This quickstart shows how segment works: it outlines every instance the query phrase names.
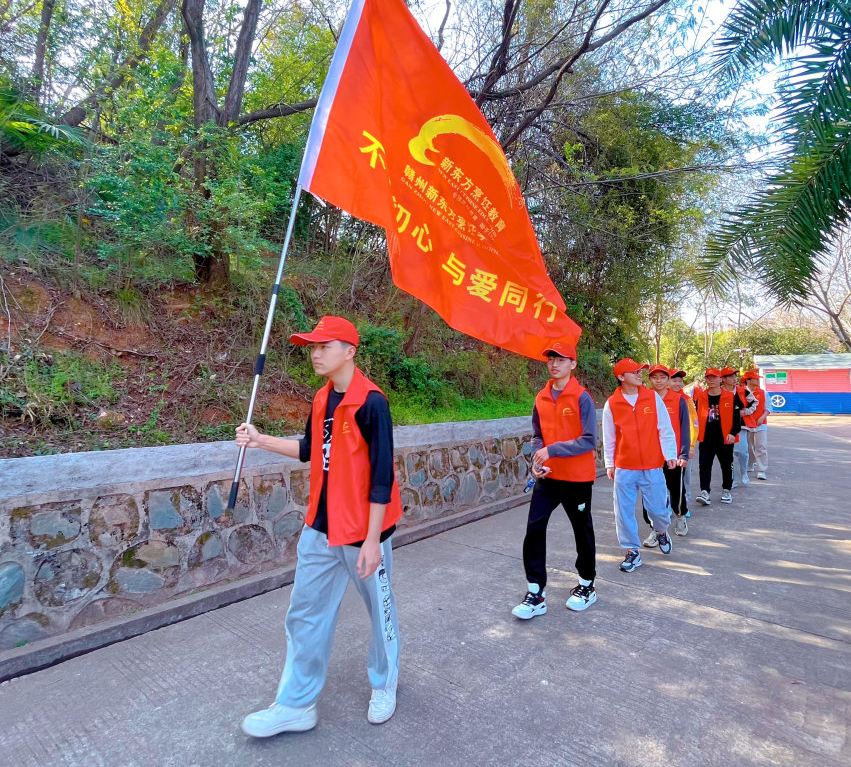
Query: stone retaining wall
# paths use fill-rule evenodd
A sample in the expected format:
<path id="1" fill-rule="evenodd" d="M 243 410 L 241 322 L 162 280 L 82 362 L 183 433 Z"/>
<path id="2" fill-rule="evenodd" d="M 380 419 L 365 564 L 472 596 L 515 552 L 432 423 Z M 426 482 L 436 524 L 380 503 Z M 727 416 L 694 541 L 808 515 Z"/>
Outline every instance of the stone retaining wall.
<path id="1" fill-rule="evenodd" d="M 0 651 L 133 613 L 220 584 L 294 564 L 297 537 L 302 525 L 308 497 L 308 469 L 304 464 L 261 451 L 248 451 L 235 511 L 225 511 L 236 455 L 234 443 L 225 442 L 14 459 L 0 463 Z M 510 419 L 396 428 L 396 469 L 404 510 L 400 530 L 454 514 L 463 509 L 520 496 L 529 473 L 529 418 Z"/>

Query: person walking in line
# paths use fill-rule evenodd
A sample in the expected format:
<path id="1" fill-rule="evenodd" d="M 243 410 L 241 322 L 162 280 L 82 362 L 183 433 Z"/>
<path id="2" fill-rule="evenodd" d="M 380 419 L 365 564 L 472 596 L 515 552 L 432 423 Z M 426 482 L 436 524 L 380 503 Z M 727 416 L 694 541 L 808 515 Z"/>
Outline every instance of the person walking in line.
<path id="1" fill-rule="evenodd" d="M 679 452 L 676 466 L 672 470 L 663 464 L 662 468 L 666 483 L 670 508 L 674 516 L 674 533 L 684 537 L 688 532 L 686 517 L 688 510 L 683 481 L 683 474 L 688 462 L 690 435 L 688 408 L 682 396 L 669 388 L 670 372 L 666 365 L 656 364 L 649 368 L 648 375 L 652 387 L 662 399 L 670 418 Z M 653 530 L 646 508 L 643 508 L 644 518 L 651 527 L 650 533 L 643 542 L 643 546 L 652 548 L 658 545 L 658 534 Z"/>
<path id="2" fill-rule="evenodd" d="M 662 464 L 672 470 L 677 464 L 677 442 L 665 404 L 654 390 L 642 386 L 642 371 L 649 366 L 626 357 L 615 364 L 613 372 L 619 383 L 615 392 L 606 402 L 603 414 L 603 439 L 607 476 L 614 481 L 614 505 L 618 541 L 627 554 L 619 569 L 630 573 L 642 564 L 640 550 L 641 544 L 635 512 L 638 492 L 642 494 L 643 501 L 658 537 L 657 542 L 659 550 L 666 555 L 671 553 L 672 543 L 668 531 L 671 516 Z"/>
<path id="3" fill-rule="evenodd" d="M 705 506 L 711 505 L 711 477 L 713 464 L 716 456 L 721 467 L 722 475 L 722 486 L 721 503 L 731 503 L 733 448 L 736 436 L 741 428 L 740 399 L 732 392 L 721 387 L 721 371 L 716 368 L 708 368 L 705 373 L 706 388 L 697 392 L 694 397 L 698 418 L 699 466 L 701 492 L 697 496 L 696 501 Z"/>
<path id="4" fill-rule="evenodd" d="M 392 422 L 386 397 L 354 364 L 359 337 L 354 325 L 342 317 L 324 316 L 311 333 L 295 334 L 289 339 L 296 345 L 309 345 L 314 373 L 329 380 L 316 394 L 303 439 L 283 439 L 262 434 L 253 425 L 243 424 L 236 429 L 236 444 L 250 448 L 261 448 L 310 463 L 310 492 L 305 524 L 298 542 L 296 572 L 285 624 L 287 646 L 286 661 L 273 705 L 246 717 L 241 724 L 245 734 L 262 739 L 282 732 L 311 730 L 317 723 L 317 700 L 324 686 L 339 608 L 349 582 L 354 583 L 366 606 L 371 625 L 372 639 L 366 672 L 372 690 L 366 718 L 375 725 L 386 721 L 395 713 L 400 644 L 395 597 L 391 585 L 392 561 L 391 537 L 403 511 L 394 472 Z"/>
<path id="5" fill-rule="evenodd" d="M 691 516 L 690 503 L 692 499 L 691 486 L 692 466 L 697 438 L 697 414 L 693 398 L 684 391 L 684 380 L 687 372 L 678 368 L 672 368 L 668 387 L 681 395 L 687 406 L 689 414 L 690 435 L 689 462 L 683 469 L 684 498 L 687 510 L 685 514 L 686 519 Z"/>
<path id="6" fill-rule="evenodd" d="M 739 400 L 740 414 L 743 417 L 753 412 L 756 408 L 757 404 L 755 399 L 744 384 L 737 384 L 737 373 L 732 367 L 721 368 L 722 380 L 722 388 L 735 394 Z M 745 435 L 740 433 L 736 438 L 733 450 L 734 457 L 733 464 L 734 476 L 732 490 L 739 485 L 749 485 L 748 468 L 748 447 Z"/>
<path id="7" fill-rule="evenodd" d="M 757 401 L 757 407 L 752 411 L 743 417 L 743 429 L 747 434 L 750 470 L 756 469 L 758 480 L 767 480 L 767 419 L 770 411 L 765 392 L 759 385 L 759 373 L 755 370 L 749 370 L 743 375 L 742 382 L 746 384 L 750 393 Z"/>
<path id="8" fill-rule="evenodd" d="M 566 602 L 567 609 L 582 611 L 597 601 L 597 595 L 594 583 L 596 575 L 595 538 L 591 513 L 592 486 L 596 476 L 596 446 L 597 436 L 596 409 L 591 395 L 581 386 L 573 375 L 577 362 L 575 346 L 565 341 L 554 343 L 542 352 L 550 378 L 545 387 L 537 394 L 532 415 L 532 473 L 536 480 L 532 495 L 523 547 L 523 559 L 528 587 L 525 599 L 511 611 L 519 619 L 528 619 L 546 613 L 546 543 L 547 527 L 552 513 L 559 504 L 564 508 L 573 529 L 577 555 L 575 564 L 579 581 Z"/>

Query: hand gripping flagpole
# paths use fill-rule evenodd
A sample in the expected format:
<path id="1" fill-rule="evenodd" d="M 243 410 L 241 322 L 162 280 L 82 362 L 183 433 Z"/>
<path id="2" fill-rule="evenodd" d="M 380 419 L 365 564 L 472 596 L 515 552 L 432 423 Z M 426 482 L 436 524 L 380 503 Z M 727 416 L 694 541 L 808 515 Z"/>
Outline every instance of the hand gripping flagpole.
<path id="1" fill-rule="evenodd" d="M 245 423 L 251 423 L 260 380 L 265 364 L 267 346 L 270 335 L 285 262 L 294 226 L 297 208 L 303 188 L 299 183 L 296 187 L 290 217 L 281 254 L 275 282 L 273 287 L 260 350 L 256 361 L 254 379 Z M 244 462 L 246 447 L 242 446 L 239 451 L 235 473 L 226 510 L 233 512 L 237 498 L 240 477 Z"/>

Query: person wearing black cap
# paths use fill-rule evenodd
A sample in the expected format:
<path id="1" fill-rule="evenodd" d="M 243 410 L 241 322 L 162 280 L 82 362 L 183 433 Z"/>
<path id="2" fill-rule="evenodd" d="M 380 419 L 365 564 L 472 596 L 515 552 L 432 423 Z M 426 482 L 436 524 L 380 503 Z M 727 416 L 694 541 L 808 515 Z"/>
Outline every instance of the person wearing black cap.
<path id="1" fill-rule="evenodd" d="M 576 366 L 576 348 L 568 341 L 551 343 L 541 354 L 546 358 L 550 381 L 537 395 L 532 416 L 532 473 L 536 480 L 532 496 L 523 546 L 523 558 L 527 581 L 527 592 L 522 602 L 513 609 L 513 614 L 520 619 L 528 619 L 546 613 L 546 536 L 548 523 L 552 513 L 560 503 L 563 507 L 573 528 L 577 552 L 576 565 L 579 581 L 566 602 L 567 609 L 583 611 L 597 600 L 594 582 L 596 575 L 595 540 L 591 511 L 592 486 L 596 476 L 596 409 L 591 396 L 571 374 Z"/>
<path id="2" fill-rule="evenodd" d="M 238 446 L 260 448 L 311 463 L 309 501 L 297 550 L 296 573 L 285 623 L 287 643 L 286 663 L 273 705 L 245 717 L 241 727 L 247 735 L 263 738 L 283 732 L 310 730 L 317 724 L 317 700 L 324 685 L 339 607 L 349 582 L 354 583 L 366 605 L 373 631 L 367 670 L 372 691 L 366 718 L 375 725 L 388 720 L 395 712 L 400 646 L 395 599 L 391 586 L 392 556 L 391 537 L 403 510 L 394 471 L 392 422 L 386 397 L 375 384 L 368 380 L 353 362 L 360 336 L 352 323 L 342 317 L 325 316 L 311 333 L 293 335 L 290 340 L 297 345 L 311 345 L 310 357 L 314 372 L 329 382 L 317 392 L 302 440 L 267 436 L 245 422 L 235 431 Z"/>

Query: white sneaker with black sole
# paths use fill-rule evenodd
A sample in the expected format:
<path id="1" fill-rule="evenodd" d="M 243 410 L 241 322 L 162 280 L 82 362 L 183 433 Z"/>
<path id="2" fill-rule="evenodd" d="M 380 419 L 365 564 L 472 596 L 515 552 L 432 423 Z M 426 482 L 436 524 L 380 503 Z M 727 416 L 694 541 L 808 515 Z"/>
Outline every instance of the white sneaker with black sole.
<path id="1" fill-rule="evenodd" d="M 546 599 L 546 591 L 540 592 L 540 585 L 529 583 L 527 592 L 522 602 L 512 610 L 512 614 L 516 617 L 523 620 L 527 620 L 547 612 Z"/>
<path id="2" fill-rule="evenodd" d="M 757 476 L 758 481 L 759 480 L 767 480 L 767 477 L 765 472 L 759 472 Z"/>

